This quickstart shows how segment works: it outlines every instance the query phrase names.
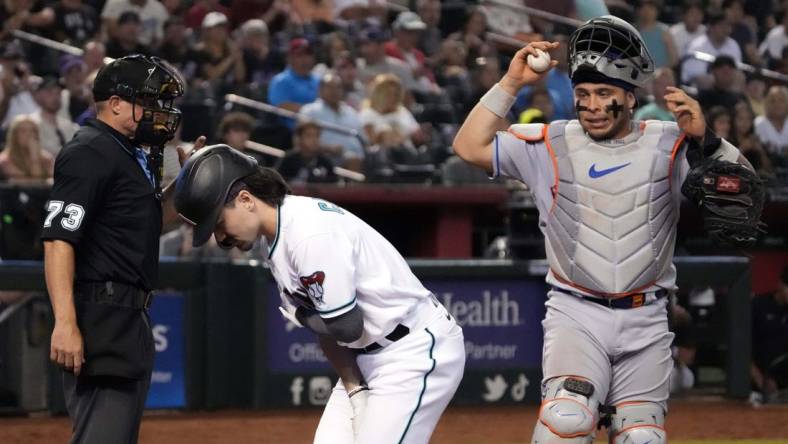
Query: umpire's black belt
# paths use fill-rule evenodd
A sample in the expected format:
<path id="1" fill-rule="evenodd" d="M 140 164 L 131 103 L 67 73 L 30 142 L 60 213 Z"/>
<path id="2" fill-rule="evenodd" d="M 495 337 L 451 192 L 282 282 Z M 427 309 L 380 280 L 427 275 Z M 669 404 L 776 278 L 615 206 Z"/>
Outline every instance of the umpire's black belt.
<path id="1" fill-rule="evenodd" d="M 620 297 L 611 298 L 597 297 L 590 296 L 553 286 L 552 290 L 573 295 L 580 298 L 609 308 L 618 309 L 628 309 L 641 307 L 649 304 L 668 295 L 668 290 L 662 289 L 652 292 L 636 293 Z"/>
<path id="2" fill-rule="evenodd" d="M 395 342 L 409 334 L 410 330 L 406 325 L 398 324 L 396 328 L 389 334 L 384 338 L 391 343 Z M 386 346 L 378 342 L 375 342 L 365 347 L 357 349 L 353 349 L 358 353 L 363 354 L 370 353 L 378 350 Z"/>
<path id="3" fill-rule="evenodd" d="M 74 292 L 75 299 L 82 301 L 126 307 L 139 310 L 143 309 L 149 310 L 154 292 L 137 287 L 117 282 L 97 282 L 93 283 L 75 283 Z"/>

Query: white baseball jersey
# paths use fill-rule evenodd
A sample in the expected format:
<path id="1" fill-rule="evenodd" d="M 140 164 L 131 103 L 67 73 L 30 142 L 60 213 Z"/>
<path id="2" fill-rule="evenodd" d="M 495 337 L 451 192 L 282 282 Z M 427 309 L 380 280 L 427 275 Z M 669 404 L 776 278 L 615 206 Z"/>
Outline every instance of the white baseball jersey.
<path id="1" fill-rule="evenodd" d="M 278 225 L 276 237 L 268 242 L 269 265 L 279 288 L 283 306 L 292 313 L 298 305 L 318 311 L 323 318 L 332 318 L 345 313 L 357 305 L 362 309 L 364 321 L 364 332 L 357 341 L 345 345 L 352 348 L 362 348 L 380 340 L 393 331 L 398 324 L 409 317 L 417 304 L 431 294 L 414 275 L 403 258 L 389 242 L 362 220 L 345 210 L 325 201 L 303 196 L 286 196 L 278 212 Z"/>
<path id="2" fill-rule="evenodd" d="M 427 444 L 443 411 L 456 391 L 462 377 L 465 360 L 464 340 L 461 328 L 414 275 L 403 258 L 389 242 L 367 224 L 349 212 L 326 201 L 300 196 L 286 196 L 278 212 L 278 226 L 275 238 L 266 243 L 270 268 L 278 285 L 284 308 L 293 313 L 298 305 L 318 311 L 323 319 L 338 316 L 358 306 L 363 314 L 364 330 L 360 339 L 344 346 L 362 348 L 376 342 L 383 347 L 373 352 L 359 354 L 356 361 L 370 389 L 364 413 L 356 417 L 341 380 L 337 384 L 322 415 L 314 440 L 314 444 L 366 444 L 388 442 Z M 408 334 L 393 342 L 385 339 L 400 324 L 408 328 Z M 357 421 L 358 431 L 354 434 L 353 421 Z"/>

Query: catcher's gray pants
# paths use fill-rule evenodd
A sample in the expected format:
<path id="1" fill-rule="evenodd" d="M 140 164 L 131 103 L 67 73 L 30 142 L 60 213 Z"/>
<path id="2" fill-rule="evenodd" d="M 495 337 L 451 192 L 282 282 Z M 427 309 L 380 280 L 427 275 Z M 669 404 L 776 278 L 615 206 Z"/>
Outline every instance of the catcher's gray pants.
<path id="1" fill-rule="evenodd" d="M 150 383 L 150 376 L 140 380 L 109 376 L 84 376 L 76 377 L 71 373 L 63 371 L 63 384 L 67 410 L 73 422 L 71 444 L 136 444 L 138 440 L 139 428 Z"/>
<path id="2" fill-rule="evenodd" d="M 547 303 L 547 312 L 544 321 L 543 382 L 559 376 L 578 376 L 591 382 L 601 403 L 612 406 L 627 402 L 644 401 L 657 403 L 665 409 L 669 393 L 669 379 L 673 366 L 670 346 L 674 335 L 669 331 L 666 306 L 668 298 L 662 298 L 648 305 L 630 309 L 613 309 L 558 291 L 550 291 Z"/>

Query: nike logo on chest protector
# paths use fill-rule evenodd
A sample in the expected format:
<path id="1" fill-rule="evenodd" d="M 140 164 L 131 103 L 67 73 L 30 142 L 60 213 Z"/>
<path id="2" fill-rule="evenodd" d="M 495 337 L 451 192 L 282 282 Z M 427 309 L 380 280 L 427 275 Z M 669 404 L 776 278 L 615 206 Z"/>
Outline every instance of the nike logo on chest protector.
<path id="1" fill-rule="evenodd" d="M 592 164 L 589 169 L 588 174 L 590 178 L 599 178 L 619 170 L 631 164 L 629 161 L 628 163 L 601 170 L 596 170 L 596 163 Z"/>

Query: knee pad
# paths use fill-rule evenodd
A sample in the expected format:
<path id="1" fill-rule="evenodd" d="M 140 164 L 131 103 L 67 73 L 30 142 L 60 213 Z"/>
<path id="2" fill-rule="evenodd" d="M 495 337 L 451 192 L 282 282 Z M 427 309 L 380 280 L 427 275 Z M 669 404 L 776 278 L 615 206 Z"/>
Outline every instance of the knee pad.
<path id="1" fill-rule="evenodd" d="M 539 416 L 531 444 L 561 443 L 584 444 L 592 442 L 595 434 L 597 419 L 598 400 L 593 386 L 590 382 L 576 377 L 567 376 L 554 378 L 545 383 L 542 405 L 540 409 Z"/>
<path id="2" fill-rule="evenodd" d="M 611 416 L 610 433 L 612 444 L 666 444 L 668 439 L 664 428 L 665 412 L 662 406 L 653 402 L 632 402 L 616 406 L 616 412 Z"/>

